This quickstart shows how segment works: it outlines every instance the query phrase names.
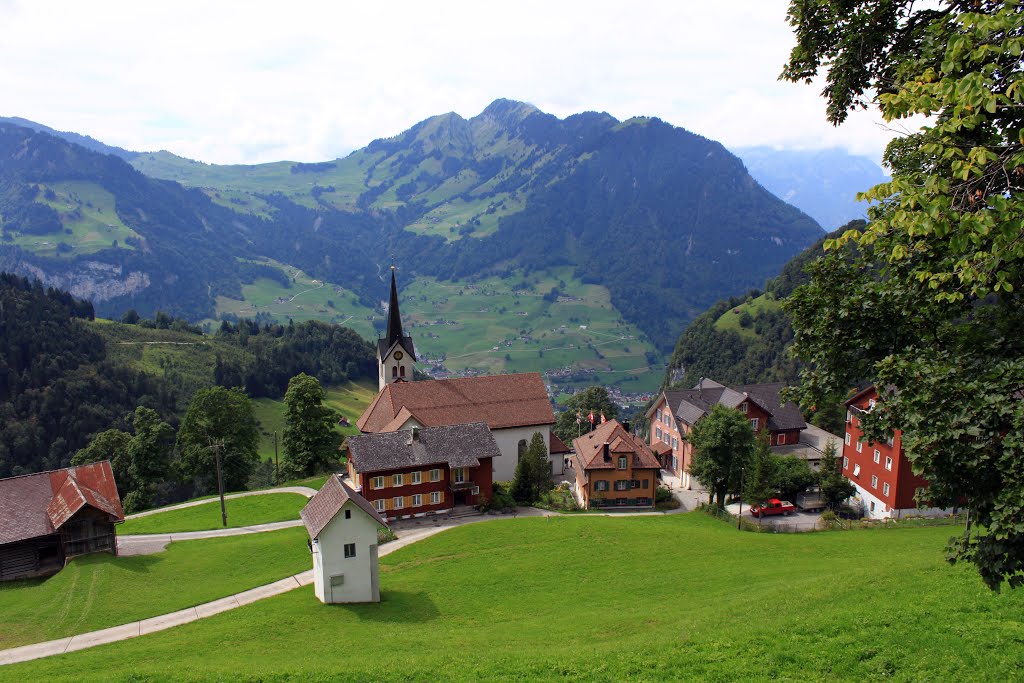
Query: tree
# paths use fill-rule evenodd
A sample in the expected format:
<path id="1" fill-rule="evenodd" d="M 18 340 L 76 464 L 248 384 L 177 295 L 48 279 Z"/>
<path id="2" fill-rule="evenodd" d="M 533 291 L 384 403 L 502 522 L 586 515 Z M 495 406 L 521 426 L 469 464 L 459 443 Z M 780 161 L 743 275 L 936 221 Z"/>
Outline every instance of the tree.
<path id="1" fill-rule="evenodd" d="M 742 496 L 750 504 L 761 505 L 768 499 L 774 496 L 777 490 L 774 484 L 776 475 L 775 470 L 775 461 L 772 456 L 766 431 L 757 435 L 754 445 L 749 467 L 745 473 Z"/>
<path id="2" fill-rule="evenodd" d="M 131 434 L 118 429 L 110 429 L 99 433 L 83 448 L 77 451 L 70 461 L 71 465 L 76 466 L 109 460 L 117 485 L 119 496 L 124 498 L 132 487 L 127 447 L 132 438 Z"/>
<path id="3" fill-rule="evenodd" d="M 714 406 L 710 414 L 698 421 L 687 438 L 695 449 L 690 471 L 712 494 L 712 503 L 723 509 L 725 502 L 727 492 L 738 490 L 742 470 L 749 466 L 754 442 L 754 431 L 747 417 L 740 411 L 720 405 Z"/>
<path id="4" fill-rule="evenodd" d="M 782 498 L 793 499 L 795 495 L 813 484 L 817 478 L 806 460 L 791 455 L 787 456 L 773 455 L 773 478 L 772 483 L 775 490 Z"/>
<path id="5" fill-rule="evenodd" d="M 587 417 L 592 410 L 595 417 L 595 424 L 603 412 L 607 420 L 615 419 L 618 415 L 617 407 L 611 400 L 606 388 L 600 386 L 593 386 L 577 392 L 565 403 L 565 410 L 557 415 L 554 430 L 557 436 L 567 444 L 571 444 L 581 431 L 585 433 L 591 430 L 591 425 Z M 582 423 L 578 425 L 576 421 L 578 412 L 583 415 Z"/>
<path id="6" fill-rule="evenodd" d="M 827 444 L 820 464 L 819 475 L 819 487 L 827 508 L 834 511 L 845 501 L 856 493 L 856 488 L 852 482 L 843 475 L 840 464 L 835 443 L 830 439 Z"/>
<path id="7" fill-rule="evenodd" d="M 825 243 L 830 255 L 811 266 L 811 281 L 796 291 L 787 306 L 794 319 L 795 352 L 805 363 L 798 398 L 805 408 L 845 396 L 848 389 L 867 379 L 880 388 L 879 406 L 861 421 L 868 440 L 883 440 L 899 428 L 913 470 L 929 479 L 928 502 L 939 507 L 966 504 L 971 513 L 963 536 L 950 541 L 948 559 L 973 562 L 989 588 L 1024 586 L 1024 377 L 1024 204 L 1021 191 L 1024 180 L 1024 7 L 1018 2 L 943 0 L 921 7 L 909 0 L 833 2 L 829 0 L 793 0 L 788 13 L 798 40 L 781 77 L 806 82 L 825 69 L 828 119 L 838 125 L 852 108 L 876 106 L 888 122 L 919 114 L 929 117 L 920 131 L 892 140 L 884 156 L 893 178 L 861 195 L 878 203 L 870 210 L 871 224 Z"/>
<path id="8" fill-rule="evenodd" d="M 289 474 L 296 476 L 309 476 L 328 469 L 337 462 L 337 453 L 341 437 L 335 429 L 337 415 L 335 411 L 323 405 L 324 392 L 318 380 L 301 372 L 290 380 L 284 400 L 286 407 L 283 441 L 284 453 Z"/>
<path id="9" fill-rule="evenodd" d="M 250 399 L 239 389 L 226 389 L 222 387 L 214 387 L 197 392 L 190 403 L 177 435 L 177 446 L 180 453 L 179 465 L 182 475 L 195 480 L 197 492 L 210 493 L 216 488 L 215 448 L 219 450 L 225 490 L 243 490 L 258 459 L 257 448 L 259 437 L 256 421 Z"/>
<path id="10" fill-rule="evenodd" d="M 551 469 L 547 446 L 541 432 L 535 432 L 523 458 L 529 462 L 529 472 L 534 501 L 538 500 L 543 493 L 551 488 Z"/>

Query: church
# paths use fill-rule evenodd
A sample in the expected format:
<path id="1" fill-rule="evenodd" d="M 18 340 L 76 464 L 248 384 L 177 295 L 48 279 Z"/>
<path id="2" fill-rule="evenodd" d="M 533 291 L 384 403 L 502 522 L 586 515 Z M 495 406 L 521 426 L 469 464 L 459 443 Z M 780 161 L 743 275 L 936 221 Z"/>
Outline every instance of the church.
<path id="1" fill-rule="evenodd" d="M 552 433 L 555 417 L 547 391 L 540 373 L 530 373 L 430 380 L 412 381 L 416 356 L 412 338 L 404 333 L 400 313 L 395 271 L 392 265 L 391 285 L 386 334 L 377 344 L 379 392 L 357 421 L 357 428 L 365 435 L 444 426 L 484 423 L 489 429 L 500 453 L 491 459 L 494 482 L 513 480 L 517 462 L 526 449 L 534 433 L 540 432 L 548 448 L 553 473 L 561 473 L 567 447 Z"/>

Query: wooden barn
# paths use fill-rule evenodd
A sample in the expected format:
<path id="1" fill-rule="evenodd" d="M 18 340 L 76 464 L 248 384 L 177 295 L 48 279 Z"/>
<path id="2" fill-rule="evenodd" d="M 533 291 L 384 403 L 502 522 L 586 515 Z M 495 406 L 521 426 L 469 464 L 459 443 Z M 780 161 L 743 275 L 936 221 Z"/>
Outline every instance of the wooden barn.
<path id="1" fill-rule="evenodd" d="M 117 545 L 114 525 L 124 521 L 124 515 L 109 460 L 96 463 L 53 471 L 0 479 L 0 581 L 55 574 L 63 568 L 67 560 L 75 556 L 96 552 L 110 552 L 116 555 Z"/>

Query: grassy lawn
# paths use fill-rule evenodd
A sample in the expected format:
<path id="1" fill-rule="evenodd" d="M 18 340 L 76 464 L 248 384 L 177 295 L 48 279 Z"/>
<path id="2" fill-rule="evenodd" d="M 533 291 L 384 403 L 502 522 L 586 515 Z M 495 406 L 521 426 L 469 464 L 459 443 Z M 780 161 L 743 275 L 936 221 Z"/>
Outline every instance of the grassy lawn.
<path id="1" fill-rule="evenodd" d="M 147 556 L 117 557 L 103 553 L 76 558 L 58 574 L 49 579 L 0 583 L 0 648 L 13 647 L 109 627 L 174 611 L 213 600 L 271 582 L 309 569 L 311 565 L 304 527 L 271 532 L 225 538 L 171 543 L 165 552 Z M 0 678 L 9 673 L 0 669 Z"/>
<path id="2" fill-rule="evenodd" d="M 223 528 L 219 500 L 215 498 L 208 502 L 197 506 L 164 512 L 126 521 L 117 528 L 119 535 L 164 533 L 198 531 Z M 294 493 L 278 493 L 230 499 L 225 501 L 229 527 L 240 527 L 273 522 L 298 519 L 300 511 L 307 501 L 307 497 Z"/>
<path id="3" fill-rule="evenodd" d="M 308 587 L 166 632 L 65 656 L 0 668 L 0 680 L 121 680 L 583 681 L 892 680 L 911 681 L 1013 680 L 1024 665 L 1024 591 L 989 592 L 969 567 L 946 565 L 941 556 L 949 528 L 877 530 L 790 535 L 752 535 L 698 514 L 655 517 L 571 517 L 504 520 L 460 527 L 399 550 L 381 560 L 381 605 L 323 606 Z"/>

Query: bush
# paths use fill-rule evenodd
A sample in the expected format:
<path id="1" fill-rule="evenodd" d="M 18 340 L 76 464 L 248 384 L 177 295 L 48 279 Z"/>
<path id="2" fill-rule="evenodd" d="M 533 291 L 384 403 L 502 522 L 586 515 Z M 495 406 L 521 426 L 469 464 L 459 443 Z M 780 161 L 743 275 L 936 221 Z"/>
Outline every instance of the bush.
<path id="1" fill-rule="evenodd" d="M 378 540 L 378 545 L 382 545 L 389 542 L 397 539 L 396 535 L 390 528 L 382 526 L 378 528 L 377 534 Z"/>
<path id="2" fill-rule="evenodd" d="M 493 485 L 493 494 L 490 500 L 484 500 L 477 504 L 477 509 L 482 512 L 510 512 L 514 510 L 516 506 L 516 502 L 510 493 L 506 485 L 496 481 Z"/>
<path id="3" fill-rule="evenodd" d="M 674 497 L 669 489 L 661 486 L 659 486 L 655 492 L 655 503 L 666 503 L 672 501 Z"/>

